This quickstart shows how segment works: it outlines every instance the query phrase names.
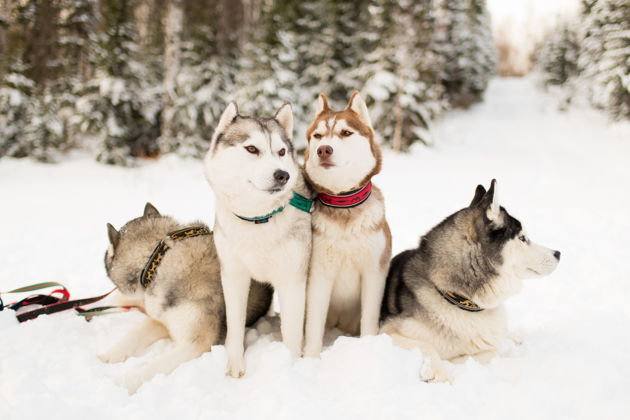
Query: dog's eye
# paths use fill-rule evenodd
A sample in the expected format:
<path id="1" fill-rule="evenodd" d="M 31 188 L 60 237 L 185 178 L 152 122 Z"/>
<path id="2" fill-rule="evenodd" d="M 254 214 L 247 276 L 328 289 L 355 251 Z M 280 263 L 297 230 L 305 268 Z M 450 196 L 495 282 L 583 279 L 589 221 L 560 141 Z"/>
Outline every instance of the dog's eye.
<path id="1" fill-rule="evenodd" d="M 284 156 L 286 152 L 286 151 L 284 148 L 282 149 L 278 152 L 279 154 L 279 156 Z"/>
<path id="2" fill-rule="evenodd" d="M 322 137 L 322 135 L 318 133 L 314 134 L 313 137 L 317 139 L 321 139 Z"/>
<path id="3" fill-rule="evenodd" d="M 517 238 L 521 241 L 525 243 L 527 243 L 527 238 L 523 235 L 521 235 Z"/>
<path id="4" fill-rule="evenodd" d="M 246 146 L 245 148 L 249 153 L 254 154 L 258 154 L 259 152 L 259 151 L 255 146 L 249 145 L 251 146 Z"/>
<path id="5" fill-rule="evenodd" d="M 342 130 L 340 134 L 341 134 L 342 137 L 347 137 L 353 134 L 353 132 L 343 129 L 345 130 Z"/>

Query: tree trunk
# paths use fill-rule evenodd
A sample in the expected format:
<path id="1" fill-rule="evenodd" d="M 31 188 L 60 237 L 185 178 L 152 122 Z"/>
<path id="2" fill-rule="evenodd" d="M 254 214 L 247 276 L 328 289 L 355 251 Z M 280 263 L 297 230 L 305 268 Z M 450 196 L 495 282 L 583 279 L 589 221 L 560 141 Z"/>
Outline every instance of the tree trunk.
<path id="1" fill-rule="evenodd" d="M 50 63 L 54 62 L 56 58 L 58 8 L 54 0 L 42 0 L 35 3 L 35 13 L 31 33 L 28 34 L 27 45 L 25 55 L 25 60 L 28 66 L 27 76 L 33 80 L 40 86 L 47 80 L 55 78 L 57 69 L 51 67 Z"/>
<path id="2" fill-rule="evenodd" d="M 402 129 L 404 117 L 402 109 L 400 103 L 400 93 L 401 95 L 400 88 L 397 96 L 396 102 L 394 107 L 395 125 L 394 133 L 393 134 L 392 147 L 395 152 L 400 152 L 402 148 Z"/>
<path id="3" fill-rule="evenodd" d="M 146 48 L 150 41 L 150 24 L 156 24 L 156 22 L 151 22 L 151 10 L 153 5 L 146 1 L 141 1 L 135 9 L 135 21 L 137 30 L 138 38 L 138 43 L 142 48 Z"/>
<path id="4" fill-rule="evenodd" d="M 173 106 L 177 95 L 175 91 L 176 79 L 180 69 L 181 53 L 181 39 L 183 27 L 183 15 L 182 0 L 170 0 L 166 17 L 165 36 L 164 71 L 163 88 L 164 87 L 161 135 L 169 144 L 176 134 L 173 125 L 174 114 L 173 113 Z"/>
<path id="5" fill-rule="evenodd" d="M 0 79 L 6 70 L 7 60 L 6 56 L 7 56 L 8 47 L 7 42 L 7 37 L 9 25 L 9 6 L 7 0 L 0 0 Z"/>

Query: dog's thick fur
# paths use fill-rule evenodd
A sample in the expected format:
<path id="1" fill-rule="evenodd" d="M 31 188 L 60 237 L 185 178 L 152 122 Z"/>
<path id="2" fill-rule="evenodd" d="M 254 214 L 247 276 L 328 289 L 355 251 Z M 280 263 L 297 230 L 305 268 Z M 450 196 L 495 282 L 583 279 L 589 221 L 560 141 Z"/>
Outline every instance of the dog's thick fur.
<path id="1" fill-rule="evenodd" d="M 306 336 L 305 355 L 309 357 L 318 357 L 321 351 L 325 326 L 337 327 L 354 334 L 369 335 L 378 333 L 379 313 L 388 265 L 391 255 L 391 234 L 386 220 L 383 196 L 378 188 L 373 187 L 372 194 L 364 203 L 352 208 L 330 208 L 316 201 L 313 216 L 313 249 L 307 294 Z M 307 132 L 308 147 L 305 152 L 305 174 L 310 185 L 319 193 L 342 194 L 364 187 L 381 168 L 381 154 L 379 146 L 376 142 L 366 106 L 358 92 L 354 92 L 346 108 L 342 111 L 335 111 L 330 108 L 325 95 L 320 95 L 316 108 L 316 116 Z M 328 148 L 328 155 L 321 156 L 321 147 Z"/>
<path id="2" fill-rule="evenodd" d="M 211 346 L 223 342 L 226 330 L 224 300 L 221 286 L 219 264 L 212 234 L 188 238 L 176 242 L 166 238 L 168 233 L 184 227 L 170 217 L 161 215 L 151 204 L 147 202 L 143 216 L 126 223 L 119 232 L 109 223 L 108 230 L 110 245 L 105 257 L 105 267 L 108 275 L 126 300 L 137 302 L 145 309 L 147 318 L 108 351 L 99 356 L 103 362 L 115 363 L 140 354 L 155 341 L 169 337 L 174 341 L 174 347 L 165 354 L 153 360 L 137 371 L 126 376 L 125 385 L 132 394 L 142 383 L 159 373 L 169 373 L 180 364 L 211 350 Z M 247 324 L 251 325 L 268 311 L 272 299 L 273 291 L 270 287 L 254 282 L 250 292 L 247 314 Z M 162 240 L 166 240 L 169 249 L 158 266 L 155 277 L 146 289 L 140 284 L 140 275 L 155 247 Z M 189 226 L 204 226 L 201 222 Z"/>
<path id="3" fill-rule="evenodd" d="M 205 174 L 216 196 L 215 238 L 221 265 L 221 277 L 226 304 L 228 331 L 226 341 L 228 360 L 227 374 L 236 377 L 244 375 L 244 334 L 247 293 L 251 278 L 273 285 L 279 295 L 281 314 L 281 330 L 284 343 L 295 357 L 300 357 L 303 334 L 306 279 L 311 250 L 311 215 L 288 204 L 294 191 L 304 196 L 310 195 L 304 183 L 301 169 L 297 162 L 292 142 L 293 118 L 291 107 L 285 104 L 272 118 L 256 118 L 240 115 L 235 104 L 231 102 L 225 110 L 215 131 L 205 161 Z M 281 207 L 282 211 L 276 213 L 265 223 L 257 224 L 239 217 L 251 218 L 267 215 Z"/>
<path id="4" fill-rule="evenodd" d="M 423 379 L 429 381 L 447 381 L 451 379 L 442 360 L 460 361 L 470 355 L 482 362 L 488 362 L 496 353 L 500 344 L 509 338 L 502 302 L 520 290 L 523 279 L 547 275 L 555 269 L 560 259 L 560 253 L 531 242 L 524 233 L 520 222 L 498 204 L 494 179 L 488 192 L 480 184 L 470 205 L 450 216 L 421 238 L 419 248 L 402 252 L 392 260 L 382 307 L 382 332 L 390 335 L 394 343 L 405 348 L 419 348 L 428 360 L 423 369 Z M 457 294 L 476 303 L 484 311 L 470 312 L 448 302 L 437 290 Z"/>

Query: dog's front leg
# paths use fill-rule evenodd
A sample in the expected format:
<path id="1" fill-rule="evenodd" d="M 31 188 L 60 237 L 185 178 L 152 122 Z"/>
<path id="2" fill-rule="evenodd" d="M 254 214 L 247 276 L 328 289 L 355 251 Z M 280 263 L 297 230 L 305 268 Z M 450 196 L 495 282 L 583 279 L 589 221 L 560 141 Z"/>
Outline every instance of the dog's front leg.
<path id="1" fill-rule="evenodd" d="M 165 353 L 157 357 L 141 368 L 131 372 L 124 377 L 124 385 L 132 395 L 145 382 L 151 379 L 158 374 L 168 374 L 184 363 L 200 356 L 205 352 L 210 351 L 213 344 L 217 342 L 220 329 L 219 319 L 206 313 L 203 309 L 194 305 L 182 305 L 166 311 L 163 320 L 167 326 L 175 345 Z"/>
<path id="2" fill-rule="evenodd" d="M 387 274 L 385 270 L 379 263 L 380 259 L 373 259 L 365 264 L 361 274 L 361 318 L 360 333 L 362 337 L 368 335 L 374 335 L 378 334 L 380 313 Z"/>
<path id="3" fill-rule="evenodd" d="M 206 351 L 210 351 L 210 347 L 206 348 L 194 343 L 176 343 L 175 347 L 151 361 L 141 368 L 126 375 L 124 379 L 124 385 L 130 394 L 134 394 L 143 383 L 151 379 L 158 374 L 169 374 L 183 363 L 198 357 Z"/>
<path id="4" fill-rule="evenodd" d="M 485 365 L 489 364 L 497 355 L 498 354 L 496 350 L 492 349 L 473 354 L 472 357 L 479 363 Z"/>
<path id="5" fill-rule="evenodd" d="M 329 267 L 325 266 L 325 260 L 320 260 L 320 264 L 316 265 L 312 264 L 308 280 L 307 293 L 306 322 L 306 331 L 305 356 L 316 358 L 320 356 L 325 328 L 333 286 L 333 275 Z M 312 261 L 316 261 L 313 257 Z"/>
<path id="6" fill-rule="evenodd" d="M 247 302 L 251 280 L 249 274 L 245 268 L 237 262 L 233 261 L 224 261 L 221 267 L 221 280 L 224 296 L 226 308 L 227 335 L 225 344 L 228 360 L 226 374 L 236 378 L 244 375 L 245 368 L 244 357 L 244 342 Z"/>
<path id="7" fill-rule="evenodd" d="M 129 332 L 118 342 L 107 351 L 98 356 L 101 361 L 107 363 L 117 363 L 125 361 L 128 357 L 140 355 L 148 346 L 161 339 L 169 337 L 167 329 L 159 322 L 147 317 L 142 322 Z"/>
<path id="8" fill-rule="evenodd" d="M 410 338 L 400 333 L 396 328 L 387 325 L 380 331 L 391 336 L 394 345 L 406 349 L 412 349 L 416 348 L 420 350 L 424 357 L 425 361 L 422 367 L 421 376 L 423 381 L 428 382 L 451 382 L 452 378 L 439 354 L 433 345 L 427 340 L 419 338 Z"/>
<path id="9" fill-rule="evenodd" d="M 277 287 L 280 302 L 281 318 L 281 329 L 283 341 L 290 351 L 293 357 L 300 357 L 301 355 L 304 324 L 306 277 L 305 273 L 286 277 Z"/>

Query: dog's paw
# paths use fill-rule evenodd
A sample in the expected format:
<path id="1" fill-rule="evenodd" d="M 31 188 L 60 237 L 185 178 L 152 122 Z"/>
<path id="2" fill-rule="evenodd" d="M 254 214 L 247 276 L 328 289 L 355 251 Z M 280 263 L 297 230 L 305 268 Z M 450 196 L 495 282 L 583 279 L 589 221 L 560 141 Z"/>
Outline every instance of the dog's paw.
<path id="1" fill-rule="evenodd" d="M 226 376 L 230 376 L 234 378 L 239 378 L 243 377 L 245 372 L 244 360 L 242 357 L 235 360 L 233 359 L 228 360 L 226 374 Z"/>
<path id="2" fill-rule="evenodd" d="M 122 381 L 122 384 L 127 390 L 130 396 L 136 393 L 138 389 L 142 386 L 143 382 L 142 377 L 135 373 L 131 373 L 126 375 Z"/>
<path id="3" fill-rule="evenodd" d="M 313 345 L 312 343 L 307 343 L 304 349 L 303 356 L 309 358 L 320 358 L 321 350 L 321 346 L 317 345 Z"/>
<path id="4" fill-rule="evenodd" d="M 507 339 L 513 343 L 513 345 L 518 346 L 522 345 L 524 341 L 523 337 L 518 333 L 511 332 L 508 335 Z"/>
<path id="5" fill-rule="evenodd" d="M 113 348 L 96 356 L 104 363 L 118 363 L 123 362 L 128 359 L 129 356 L 124 352 L 117 348 Z"/>
<path id="6" fill-rule="evenodd" d="M 453 379 L 449 372 L 445 368 L 442 363 L 438 363 L 428 362 L 430 363 L 425 363 L 422 369 L 421 375 L 423 382 L 442 382 L 451 383 Z"/>

